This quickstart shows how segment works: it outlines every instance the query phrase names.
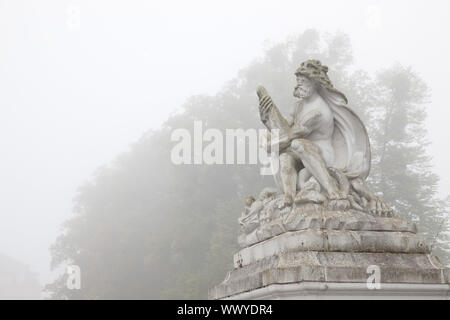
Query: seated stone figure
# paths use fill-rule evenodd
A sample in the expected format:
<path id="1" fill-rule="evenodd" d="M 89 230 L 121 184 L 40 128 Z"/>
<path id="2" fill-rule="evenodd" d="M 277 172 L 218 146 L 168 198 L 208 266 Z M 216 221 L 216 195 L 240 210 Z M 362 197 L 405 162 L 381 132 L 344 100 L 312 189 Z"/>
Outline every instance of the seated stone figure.
<path id="1" fill-rule="evenodd" d="M 347 97 L 333 86 L 327 74 L 328 68 L 316 60 L 307 60 L 296 70 L 297 84 L 294 90 L 294 95 L 298 100 L 289 120 L 284 118 L 264 88 L 259 86 L 258 91 L 261 120 L 270 131 L 275 129 L 279 129 L 279 139 L 275 141 L 268 137 L 268 151 L 276 146 L 279 151 L 280 170 L 275 174 L 275 180 L 284 194 L 284 205 L 289 206 L 296 202 L 325 202 L 333 209 L 347 210 L 351 208 L 380 215 L 390 215 L 393 211 L 374 194 L 365 182 L 370 170 L 371 155 L 369 138 L 365 126 L 357 115 L 347 107 Z"/>

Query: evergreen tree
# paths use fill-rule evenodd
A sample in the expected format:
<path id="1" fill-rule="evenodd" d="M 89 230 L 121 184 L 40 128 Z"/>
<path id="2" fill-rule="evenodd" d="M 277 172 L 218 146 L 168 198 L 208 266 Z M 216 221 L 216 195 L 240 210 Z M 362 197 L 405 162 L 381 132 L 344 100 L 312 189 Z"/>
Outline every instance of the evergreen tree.
<path id="1" fill-rule="evenodd" d="M 426 112 L 429 96 L 429 90 L 427 86 L 411 68 L 396 65 L 379 73 L 376 80 L 377 88 L 376 100 L 377 105 L 374 109 L 374 120 L 372 124 L 372 147 L 374 155 L 371 178 L 372 183 L 380 193 L 383 199 L 392 206 L 402 215 L 417 223 L 420 232 L 424 234 L 430 243 L 439 243 L 437 254 L 441 257 L 444 262 L 449 262 L 449 238 L 444 230 L 448 230 L 448 201 L 437 199 L 437 192 L 439 177 L 432 172 L 431 159 L 427 154 L 426 149 L 429 144 L 425 124 Z"/>

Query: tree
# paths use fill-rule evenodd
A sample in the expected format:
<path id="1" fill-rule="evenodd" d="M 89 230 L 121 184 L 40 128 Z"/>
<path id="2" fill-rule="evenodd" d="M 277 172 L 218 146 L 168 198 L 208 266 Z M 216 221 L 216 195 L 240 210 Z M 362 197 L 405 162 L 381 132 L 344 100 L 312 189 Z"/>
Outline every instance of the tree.
<path id="1" fill-rule="evenodd" d="M 444 262 L 449 262 L 449 238 L 444 230 L 448 230 L 448 201 L 437 199 L 437 190 L 439 178 L 432 170 L 431 159 L 427 154 L 426 149 L 429 144 L 427 138 L 427 132 L 424 122 L 426 118 L 426 108 L 429 97 L 429 90 L 426 85 L 412 69 L 400 65 L 396 65 L 381 72 L 377 75 L 377 106 L 374 111 L 375 119 L 372 123 L 374 159 L 371 180 L 384 199 L 400 213 L 418 224 L 420 232 L 424 234 L 430 243 L 439 242 L 440 246 L 435 246 L 436 252 Z"/>
<path id="2" fill-rule="evenodd" d="M 39 299 L 42 288 L 39 282 L 36 274 L 30 271 L 29 267 L 18 261 L 10 257 L 0 253 L 0 300 L 11 299 L 20 299 L 18 300 L 27 299 Z"/>

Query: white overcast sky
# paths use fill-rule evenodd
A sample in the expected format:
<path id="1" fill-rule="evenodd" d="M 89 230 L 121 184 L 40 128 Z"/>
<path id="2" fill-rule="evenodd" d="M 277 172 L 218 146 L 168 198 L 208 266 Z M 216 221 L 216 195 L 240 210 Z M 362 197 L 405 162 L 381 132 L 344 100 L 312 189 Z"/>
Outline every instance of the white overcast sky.
<path id="1" fill-rule="evenodd" d="M 412 66 L 432 89 L 432 102 L 427 123 L 432 144 L 429 150 L 434 159 L 435 170 L 442 178 L 440 192 L 444 196 L 450 191 L 449 150 L 450 85 L 448 79 L 450 72 L 450 0 L 406 1 L 395 0 L 383 1 L 342 0 L 320 1 L 215 0 L 163 1 L 62 0 L 46 1 L 0 0 L 0 251 L 23 261 L 39 274 L 42 282 L 50 280 L 48 248 L 58 235 L 61 222 L 70 217 L 73 197 L 77 187 L 89 178 L 96 168 L 109 162 L 150 128 L 156 128 L 191 95 L 205 93 L 214 94 L 243 67 L 259 56 L 268 44 L 282 41 L 309 28 L 330 32 L 343 31 L 351 37 L 357 67 L 373 72 L 397 62 Z"/>

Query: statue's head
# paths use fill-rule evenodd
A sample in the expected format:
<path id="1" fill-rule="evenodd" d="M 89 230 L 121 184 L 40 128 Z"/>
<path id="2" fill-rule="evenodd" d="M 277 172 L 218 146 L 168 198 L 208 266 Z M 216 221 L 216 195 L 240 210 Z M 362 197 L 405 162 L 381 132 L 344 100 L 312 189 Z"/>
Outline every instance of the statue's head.
<path id="1" fill-rule="evenodd" d="M 318 60 L 307 60 L 300 65 L 295 74 L 297 78 L 297 85 L 294 91 L 294 96 L 300 99 L 308 98 L 316 92 L 325 89 L 332 92 L 340 95 L 347 102 L 345 95 L 335 89 L 328 76 L 328 67 L 324 65 Z"/>
<path id="2" fill-rule="evenodd" d="M 312 96 L 317 90 L 317 83 L 313 80 L 306 76 L 301 74 L 296 74 L 297 80 L 297 85 L 294 90 L 294 97 L 301 99 L 306 99 Z"/>

